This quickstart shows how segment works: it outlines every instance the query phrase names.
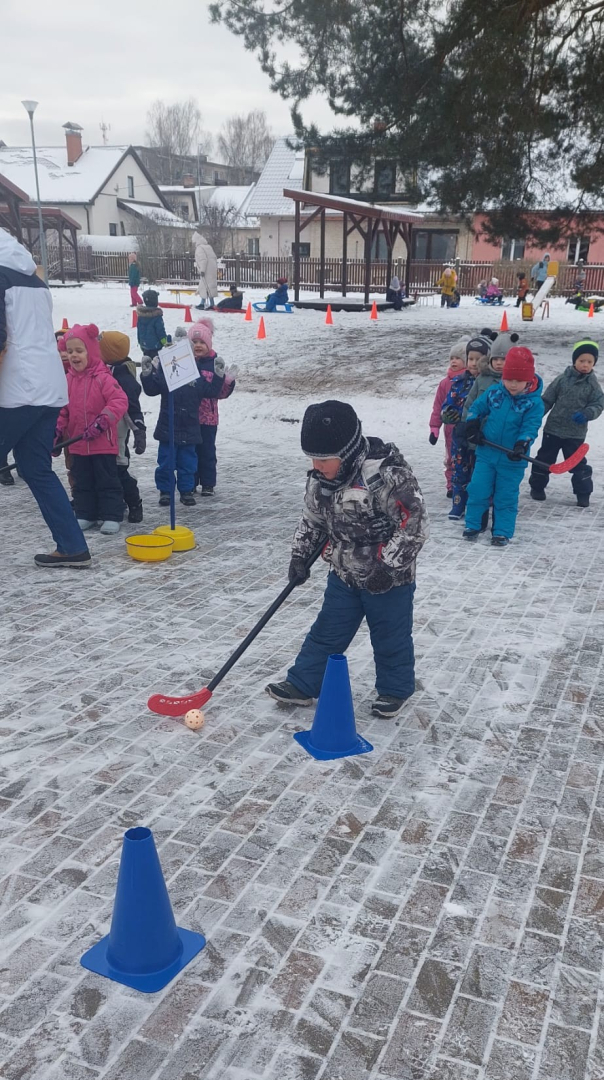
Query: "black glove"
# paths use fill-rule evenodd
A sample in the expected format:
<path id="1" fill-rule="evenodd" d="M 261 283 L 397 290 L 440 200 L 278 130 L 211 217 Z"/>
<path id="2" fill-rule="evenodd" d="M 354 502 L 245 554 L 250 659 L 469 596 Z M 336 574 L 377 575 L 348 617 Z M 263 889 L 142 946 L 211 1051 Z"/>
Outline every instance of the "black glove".
<path id="1" fill-rule="evenodd" d="M 378 563 L 371 571 L 365 583 L 364 588 L 369 592 L 375 594 L 383 593 L 389 590 L 393 586 L 393 581 L 391 571 L 382 563 Z"/>
<path id="2" fill-rule="evenodd" d="M 431 432 L 429 436 L 429 444 L 433 446 L 437 444 L 438 440 L 438 436 Z"/>
<path id="3" fill-rule="evenodd" d="M 293 556 L 290 562 L 288 573 L 289 582 L 297 586 L 302 584 L 310 577 L 310 572 L 304 559 L 300 556 Z"/>
<path id="4" fill-rule="evenodd" d="M 461 419 L 461 412 L 452 406 L 449 406 L 441 411 L 441 419 L 444 424 L 457 424 Z"/>
<path id="5" fill-rule="evenodd" d="M 484 437 L 481 431 L 481 423 L 480 419 L 471 419 L 466 422 L 465 429 L 465 441 L 472 446 L 478 446 L 484 444 Z"/>
<path id="6" fill-rule="evenodd" d="M 134 450 L 137 455 L 140 455 L 144 453 L 146 449 L 146 428 L 138 422 L 133 433 Z"/>
<path id="7" fill-rule="evenodd" d="M 515 443 L 512 451 L 507 453 L 508 459 L 512 461 L 519 461 L 522 459 L 522 455 L 526 454 L 530 445 L 530 440 L 520 440 Z"/>

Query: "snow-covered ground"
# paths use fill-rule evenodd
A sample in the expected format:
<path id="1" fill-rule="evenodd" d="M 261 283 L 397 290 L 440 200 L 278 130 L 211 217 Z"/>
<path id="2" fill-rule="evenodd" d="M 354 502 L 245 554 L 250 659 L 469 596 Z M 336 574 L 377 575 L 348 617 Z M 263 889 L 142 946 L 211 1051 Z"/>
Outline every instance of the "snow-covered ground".
<path id="1" fill-rule="evenodd" d="M 22 1080 L 296 1080 L 603 1080 L 602 973 L 604 941 L 604 697 L 602 693 L 604 421 L 589 427 L 596 487 L 590 509 L 576 508 L 567 476 L 551 480 L 545 505 L 532 503 L 523 484 L 517 538 L 504 552 L 461 541 L 461 527 L 448 521 L 440 446 L 428 445 L 428 417 L 436 385 L 446 370 L 449 346 L 461 335 L 499 322 L 502 314 L 465 302 L 455 311 L 427 304 L 371 322 L 367 313 L 336 314 L 330 328 L 319 311 L 266 316 L 267 340 L 239 315 L 215 315 L 215 348 L 241 370 L 236 393 L 221 405 L 218 496 L 177 514 L 196 531 L 197 549 L 157 566 L 134 564 L 126 556 L 123 538 L 92 535 L 92 571 L 47 575 L 34 569 L 31 555 L 52 545 L 24 483 L 0 491 L 4 545 L 0 758 L 0 1076 Z M 419 559 L 415 633 L 420 688 L 395 724 L 371 719 L 372 659 L 365 629 L 348 652 L 358 727 L 375 746 L 373 754 L 322 765 L 308 758 L 291 737 L 313 714 L 278 709 L 262 692 L 268 678 L 284 671 L 317 609 L 325 577 L 321 569 L 278 614 L 217 692 L 200 735 L 146 712 L 151 691 L 187 692 L 204 685 L 282 587 L 307 464 L 299 449 L 299 423 L 308 402 L 343 397 L 359 411 L 366 432 L 398 443 L 418 475 L 431 515 L 432 537 Z M 78 956 L 108 928 L 123 830 L 142 823 L 153 828 L 179 924 L 206 932 L 209 946 L 162 995 L 146 997 L 83 971 Z M 568 363 L 573 341 L 600 332 L 600 322 L 555 300 L 548 319 L 524 325 L 516 308 L 505 308 L 546 383 Z M 133 332 L 125 285 L 54 289 L 55 317 Z M 146 531 L 165 521 L 153 484 L 154 443 L 132 463 L 144 498 Z M 158 402 L 143 398 L 151 434 Z M 169 333 L 182 321 L 182 312 L 165 311 Z"/>

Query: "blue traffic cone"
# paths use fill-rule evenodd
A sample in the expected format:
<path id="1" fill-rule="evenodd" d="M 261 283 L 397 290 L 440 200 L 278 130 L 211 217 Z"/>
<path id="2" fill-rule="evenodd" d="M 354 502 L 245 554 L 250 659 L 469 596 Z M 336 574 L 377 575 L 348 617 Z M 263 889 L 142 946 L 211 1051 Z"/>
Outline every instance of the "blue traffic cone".
<path id="1" fill-rule="evenodd" d="M 130 829 L 125 833 L 110 933 L 85 953 L 80 962 L 86 969 L 140 991 L 150 993 L 161 990 L 204 948 L 206 941 L 202 934 L 177 928 L 151 829 L 140 827 Z"/>
<path id="2" fill-rule="evenodd" d="M 373 750 L 373 746 L 357 734 L 354 715 L 347 660 L 341 653 L 329 656 L 311 731 L 296 732 L 293 737 L 310 755 L 319 760 L 327 760 L 366 753 Z"/>

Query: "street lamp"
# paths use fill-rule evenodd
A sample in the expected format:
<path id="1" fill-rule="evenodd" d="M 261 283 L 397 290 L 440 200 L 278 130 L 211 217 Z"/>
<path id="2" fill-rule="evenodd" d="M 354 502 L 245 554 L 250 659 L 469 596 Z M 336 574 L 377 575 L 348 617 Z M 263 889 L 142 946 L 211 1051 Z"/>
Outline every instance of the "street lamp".
<path id="1" fill-rule="evenodd" d="M 31 100 L 23 100 L 22 104 L 28 113 L 30 121 L 33 156 L 38 210 L 38 218 L 41 254 L 44 279 L 48 285 L 48 269 L 46 245 L 43 223 L 37 162 L 33 118 L 38 102 Z"/>

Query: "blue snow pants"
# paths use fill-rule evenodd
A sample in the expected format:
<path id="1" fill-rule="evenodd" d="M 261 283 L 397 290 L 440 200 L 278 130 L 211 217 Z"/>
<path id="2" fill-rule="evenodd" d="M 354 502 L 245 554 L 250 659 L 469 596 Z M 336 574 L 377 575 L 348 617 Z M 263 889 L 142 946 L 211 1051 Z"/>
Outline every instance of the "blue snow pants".
<path id="1" fill-rule="evenodd" d="M 481 446 L 477 448 L 474 471 L 469 485 L 465 519 L 466 529 L 481 530 L 483 513 L 487 512 L 492 499 L 493 511 L 493 535 L 513 538 L 518 508 L 519 488 L 527 466 L 525 461 L 513 462 L 503 452 Z"/>
<path id="2" fill-rule="evenodd" d="M 372 594 L 365 590 L 348 586 L 332 570 L 328 576 L 322 609 L 310 630 L 294 663 L 287 674 L 287 680 L 308 697 L 319 697 L 328 656 L 333 653 L 344 653 L 356 634 L 364 618 L 367 619 L 376 668 L 376 687 L 378 694 L 407 699 L 414 691 L 413 605 L 414 583 L 394 587 L 384 594 Z"/>
<path id="3" fill-rule="evenodd" d="M 197 469 L 197 448 L 195 444 L 176 444 L 175 449 L 175 459 L 177 482 L 177 490 L 182 494 L 193 491 L 195 484 L 195 476 Z M 158 447 L 157 467 L 155 471 L 155 481 L 157 489 L 165 494 L 170 492 L 170 448 L 169 443 L 159 442 Z"/>

